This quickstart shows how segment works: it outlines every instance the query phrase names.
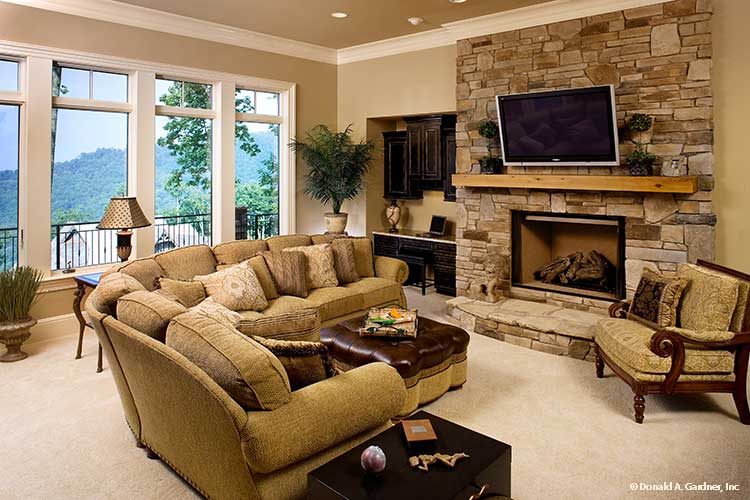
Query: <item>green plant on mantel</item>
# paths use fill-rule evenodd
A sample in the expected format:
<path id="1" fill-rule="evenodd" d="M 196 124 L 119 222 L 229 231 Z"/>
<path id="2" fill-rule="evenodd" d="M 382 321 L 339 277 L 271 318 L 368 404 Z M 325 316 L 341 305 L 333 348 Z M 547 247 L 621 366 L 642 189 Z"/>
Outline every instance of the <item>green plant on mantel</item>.
<path id="1" fill-rule="evenodd" d="M 636 176 L 647 176 L 653 174 L 653 164 L 658 160 L 657 156 L 642 149 L 640 144 L 636 149 L 629 154 L 626 159 L 626 164 L 628 165 L 631 175 Z"/>
<path id="2" fill-rule="evenodd" d="M 502 163 L 500 158 L 497 158 L 492 155 L 492 141 L 498 136 L 499 132 L 498 126 L 494 121 L 488 120 L 483 120 L 478 127 L 478 133 L 484 138 L 488 140 L 488 154 L 479 159 L 481 173 L 497 173 Z"/>
<path id="3" fill-rule="evenodd" d="M 627 128 L 632 131 L 641 132 L 647 131 L 651 128 L 653 121 L 652 117 L 641 113 L 634 113 L 630 118 L 627 123 Z"/>

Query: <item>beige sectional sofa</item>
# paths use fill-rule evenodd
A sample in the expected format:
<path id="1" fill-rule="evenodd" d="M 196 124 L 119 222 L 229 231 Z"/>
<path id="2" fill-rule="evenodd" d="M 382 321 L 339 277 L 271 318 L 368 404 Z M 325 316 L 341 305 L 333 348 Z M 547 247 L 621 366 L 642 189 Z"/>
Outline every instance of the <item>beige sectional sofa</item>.
<path id="1" fill-rule="evenodd" d="M 151 333 L 145 333 L 113 316 L 120 308 L 104 302 L 102 285 L 87 299 L 86 310 L 93 322 L 117 386 L 127 422 L 139 444 L 162 459 L 207 498 L 268 500 L 305 498 L 306 473 L 390 426 L 390 421 L 404 405 L 406 398 L 404 383 L 396 370 L 383 363 L 372 363 L 292 392 L 291 400 L 277 409 L 245 411 L 213 378 Z M 390 304 L 406 305 L 402 284 L 409 270 L 403 262 L 383 257 L 373 257 L 370 239 L 355 238 L 355 259 L 360 281 L 342 286 L 311 291 L 307 298 L 281 296 L 269 300 L 269 306 L 261 312 L 242 311 L 243 321 L 236 328 L 242 331 L 243 324 L 262 336 L 288 338 L 319 339 L 319 324 L 327 325 L 364 313 L 369 307 Z M 261 251 L 326 242 L 327 236 L 279 236 L 265 241 L 238 241 L 218 245 L 186 247 L 116 266 L 107 275 L 118 271 L 134 278 L 148 290 L 154 290 L 159 276 L 187 280 L 245 260 Z"/>

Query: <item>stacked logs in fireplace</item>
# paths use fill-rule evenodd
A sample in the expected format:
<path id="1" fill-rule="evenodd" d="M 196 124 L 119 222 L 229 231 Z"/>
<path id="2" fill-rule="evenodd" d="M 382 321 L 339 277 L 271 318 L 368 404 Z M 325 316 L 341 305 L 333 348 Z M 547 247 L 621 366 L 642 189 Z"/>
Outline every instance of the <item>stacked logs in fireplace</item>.
<path id="1" fill-rule="evenodd" d="M 576 252 L 565 257 L 559 257 L 534 272 L 534 278 L 545 283 L 610 292 L 614 292 L 616 280 L 616 269 L 605 256 L 595 250 L 587 252 Z"/>

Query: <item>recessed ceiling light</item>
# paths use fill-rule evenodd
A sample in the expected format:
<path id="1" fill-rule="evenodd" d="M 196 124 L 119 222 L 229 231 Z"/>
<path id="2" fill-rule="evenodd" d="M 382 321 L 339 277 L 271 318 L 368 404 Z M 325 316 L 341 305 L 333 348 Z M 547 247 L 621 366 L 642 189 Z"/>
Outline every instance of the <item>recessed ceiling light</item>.
<path id="1" fill-rule="evenodd" d="M 342 19 L 348 17 L 348 14 L 344 12 L 334 12 L 330 15 L 333 17 L 338 19 Z"/>
<path id="2" fill-rule="evenodd" d="M 424 21 L 424 19 L 419 17 L 412 17 L 407 19 L 407 21 L 414 26 L 417 26 L 423 23 Z"/>
<path id="3" fill-rule="evenodd" d="M 450 3 L 457 4 L 465 3 L 468 0 L 449 0 Z"/>

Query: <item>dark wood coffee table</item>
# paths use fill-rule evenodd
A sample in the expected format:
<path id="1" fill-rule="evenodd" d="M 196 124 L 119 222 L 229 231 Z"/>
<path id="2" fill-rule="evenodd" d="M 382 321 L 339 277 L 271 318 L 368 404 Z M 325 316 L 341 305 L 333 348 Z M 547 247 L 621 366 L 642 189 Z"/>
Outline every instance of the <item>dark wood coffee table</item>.
<path id="1" fill-rule="evenodd" d="M 470 430 L 421 410 L 413 415 L 409 419 L 429 419 L 438 437 L 437 444 L 428 447 L 408 448 L 404 436 L 402 426 L 398 424 L 318 468 L 308 474 L 308 500 L 412 500 L 419 499 L 442 500 L 467 500 L 487 485 L 482 498 L 510 497 L 511 475 L 511 446 Z M 466 452 L 471 458 L 460 460 L 452 470 L 441 464 L 433 464 L 428 472 L 410 468 L 408 462 L 410 456 L 433 452 L 449 453 Z M 360 457 L 363 450 L 370 445 L 378 445 L 386 453 L 387 465 L 385 471 L 379 475 L 371 475 L 364 472 L 360 465 Z"/>

